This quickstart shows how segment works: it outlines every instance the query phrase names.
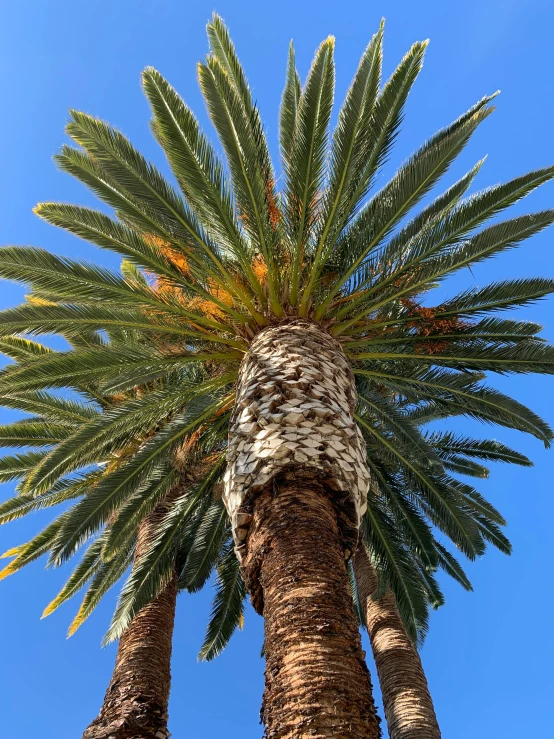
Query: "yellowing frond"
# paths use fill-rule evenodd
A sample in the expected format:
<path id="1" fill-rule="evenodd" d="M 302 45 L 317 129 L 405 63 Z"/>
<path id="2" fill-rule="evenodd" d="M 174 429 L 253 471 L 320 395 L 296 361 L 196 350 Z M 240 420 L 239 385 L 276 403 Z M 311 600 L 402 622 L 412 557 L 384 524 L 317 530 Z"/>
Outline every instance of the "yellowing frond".
<path id="1" fill-rule="evenodd" d="M 73 636 L 80 627 L 86 620 L 88 618 L 88 614 L 85 614 L 84 604 L 82 604 L 79 609 L 79 610 L 70 625 L 67 634 L 67 638 Z"/>
<path id="2" fill-rule="evenodd" d="M 37 306 L 52 306 L 57 304 L 52 301 L 47 300 L 31 294 L 25 295 L 26 302 L 30 304 Z"/>
<path id="3" fill-rule="evenodd" d="M 54 600 L 53 599 L 44 610 L 41 616 L 41 620 L 52 614 L 59 606 L 60 605 L 58 596 Z"/>
<path id="4" fill-rule="evenodd" d="M 18 560 L 19 559 L 15 559 L 6 567 L 0 572 L 0 581 L 6 578 L 20 569 L 20 564 Z"/>

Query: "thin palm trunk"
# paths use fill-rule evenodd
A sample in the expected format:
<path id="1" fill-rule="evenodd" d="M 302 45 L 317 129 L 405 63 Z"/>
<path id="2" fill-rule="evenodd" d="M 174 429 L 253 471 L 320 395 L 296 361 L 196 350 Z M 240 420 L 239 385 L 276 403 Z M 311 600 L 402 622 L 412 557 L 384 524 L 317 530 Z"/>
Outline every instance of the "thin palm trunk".
<path id="1" fill-rule="evenodd" d="M 359 436 L 352 414 L 355 398 L 353 378 L 340 345 L 314 323 L 293 321 L 261 331 L 252 344 L 240 372 L 236 409 L 231 424 L 225 498 L 233 524 L 237 550 L 254 606 L 265 618 L 266 681 L 262 713 L 267 739 L 325 738 L 374 739 L 381 734 L 349 590 L 346 561 L 354 545 L 369 481 Z"/>
<path id="2" fill-rule="evenodd" d="M 389 591 L 376 601 L 372 596 L 377 587 L 377 575 L 364 548 L 360 545 L 355 552 L 353 560 L 355 576 L 360 600 L 365 611 L 368 632 L 379 678 L 390 739 L 440 739 L 441 735 L 424 671 L 416 648 L 406 632 L 396 606 L 394 595 Z"/>
<path id="3" fill-rule="evenodd" d="M 170 665 L 177 593 L 177 572 L 162 592 L 136 615 L 120 640 L 114 671 L 99 714 L 83 734 L 83 739 L 166 739 L 171 735 L 167 729 L 170 686 Z M 158 505 L 139 527 L 135 557 L 135 562 L 147 548 L 167 512 L 169 499 Z"/>

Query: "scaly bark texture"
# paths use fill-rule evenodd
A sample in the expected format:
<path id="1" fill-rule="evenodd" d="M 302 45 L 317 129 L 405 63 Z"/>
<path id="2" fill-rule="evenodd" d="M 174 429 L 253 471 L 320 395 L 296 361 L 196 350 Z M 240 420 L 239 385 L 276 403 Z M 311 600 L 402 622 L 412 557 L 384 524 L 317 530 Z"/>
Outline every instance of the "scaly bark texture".
<path id="1" fill-rule="evenodd" d="M 170 685 L 170 665 L 177 591 L 177 572 L 165 588 L 154 600 L 139 611 L 120 640 L 114 671 L 100 713 L 83 734 L 83 739 L 168 739 L 170 734 L 167 728 Z M 141 524 L 139 529 L 135 557 L 141 556 L 167 512 L 169 504 L 177 492 L 157 506 Z"/>
<path id="2" fill-rule="evenodd" d="M 353 556 L 354 571 L 360 600 L 365 610 L 368 631 L 380 683 L 390 739 L 440 739 L 441 736 L 427 682 L 418 652 L 405 630 L 395 602 L 394 595 L 389 591 L 377 601 L 371 598 L 377 587 L 377 575 L 364 548 L 360 545 Z"/>
<path id="3" fill-rule="evenodd" d="M 256 499 L 243 569 L 257 610 L 263 614 L 265 622 L 265 687 L 262 714 L 267 739 L 374 739 L 380 736 L 379 723 L 372 697 L 371 684 L 349 589 L 340 528 L 332 495 L 308 470 L 282 473 L 277 482 Z"/>
<path id="4" fill-rule="evenodd" d="M 280 471 L 300 467 L 308 469 L 332 491 L 340 511 L 346 549 L 355 544 L 360 518 L 365 510 L 370 477 L 365 460 L 365 447 L 362 436 L 353 418 L 356 395 L 354 378 L 348 361 L 339 342 L 318 325 L 310 321 L 294 319 L 265 329 L 254 338 L 240 369 L 237 387 L 237 400 L 230 424 L 224 499 L 231 518 L 238 558 L 242 558 L 251 518 L 252 501 Z"/>

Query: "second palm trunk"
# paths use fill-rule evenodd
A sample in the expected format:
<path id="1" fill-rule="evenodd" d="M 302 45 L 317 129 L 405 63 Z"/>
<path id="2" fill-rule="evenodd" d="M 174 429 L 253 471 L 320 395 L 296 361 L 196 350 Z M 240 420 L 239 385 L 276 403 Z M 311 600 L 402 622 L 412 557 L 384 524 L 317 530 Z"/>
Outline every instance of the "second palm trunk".
<path id="1" fill-rule="evenodd" d="M 356 398 L 353 373 L 339 343 L 314 322 L 293 320 L 264 329 L 253 341 L 240 370 L 236 404 L 230 428 L 225 500 L 233 525 L 236 548 L 255 609 L 265 618 L 266 683 L 262 713 L 268 739 L 291 739 L 310 735 L 315 739 L 332 736 L 347 736 L 353 739 L 374 739 L 380 732 L 372 696 L 371 685 L 349 592 L 346 562 L 356 544 L 359 521 L 365 507 L 369 482 L 362 439 L 352 416 Z"/>
<path id="2" fill-rule="evenodd" d="M 397 608 L 394 596 L 390 590 L 378 599 L 372 598 L 378 587 L 378 577 L 364 548 L 360 544 L 354 555 L 353 562 L 359 597 L 366 616 L 367 628 L 379 678 L 390 739 L 442 739 L 424 671 L 417 649 L 407 634 Z"/>
<path id="3" fill-rule="evenodd" d="M 137 613 L 120 640 L 114 670 L 99 714 L 84 732 L 82 739 L 168 739 L 170 734 L 167 728 L 170 685 L 170 667 L 175 613 L 178 590 L 177 570 L 161 592 Z M 182 490 L 177 486 L 140 524 L 136 543 L 135 562 L 144 553 L 156 535 L 172 501 L 177 497 Z"/>

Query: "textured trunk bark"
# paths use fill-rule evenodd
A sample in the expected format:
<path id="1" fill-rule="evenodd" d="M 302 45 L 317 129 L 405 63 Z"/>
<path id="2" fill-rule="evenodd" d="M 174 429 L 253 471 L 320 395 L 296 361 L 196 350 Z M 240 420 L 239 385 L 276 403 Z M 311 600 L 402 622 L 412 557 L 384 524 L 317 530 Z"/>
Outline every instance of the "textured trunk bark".
<path id="1" fill-rule="evenodd" d="M 256 499 L 244 568 L 253 591 L 258 593 L 258 605 L 265 619 L 265 689 L 261 715 L 266 728 L 266 739 L 340 739 L 373 739 L 381 735 L 372 696 L 370 678 L 348 587 L 347 571 L 342 546 L 342 538 L 334 504 L 327 490 L 308 473 L 290 472 L 283 475 L 273 490 L 267 490 Z"/>
<path id="2" fill-rule="evenodd" d="M 167 739 L 170 735 L 167 728 L 170 685 L 170 665 L 177 591 L 177 572 L 158 597 L 139 611 L 120 640 L 114 671 L 99 714 L 83 734 L 83 739 Z M 169 498 L 163 504 L 159 504 L 140 526 L 137 540 L 136 557 L 145 549 L 167 512 Z"/>
<path id="3" fill-rule="evenodd" d="M 394 596 L 390 591 L 377 601 L 372 598 L 377 586 L 377 575 L 364 548 L 359 545 L 353 557 L 354 569 L 360 600 L 365 609 L 368 632 L 379 678 L 390 739 L 440 739 L 441 736 L 427 682 L 418 652 L 406 632 L 396 606 Z"/>
<path id="4" fill-rule="evenodd" d="M 262 713 L 267 739 L 326 738 L 375 739 L 380 732 L 348 584 L 346 561 L 357 543 L 359 520 L 365 508 L 369 483 L 363 440 L 353 418 L 356 395 L 353 374 L 340 344 L 319 326 L 309 321 L 294 320 L 265 329 L 254 339 L 239 371 L 236 406 L 231 421 L 224 499 L 231 518 L 237 553 L 254 606 L 265 618 L 266 683 Z"/>

